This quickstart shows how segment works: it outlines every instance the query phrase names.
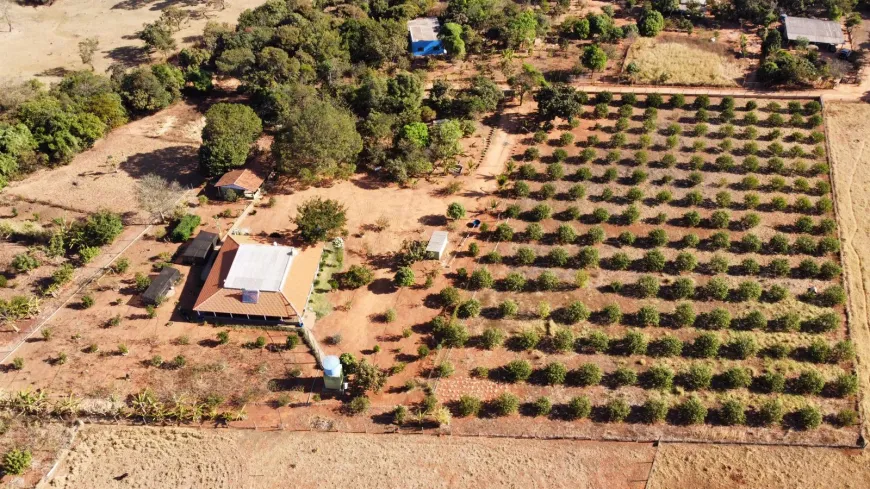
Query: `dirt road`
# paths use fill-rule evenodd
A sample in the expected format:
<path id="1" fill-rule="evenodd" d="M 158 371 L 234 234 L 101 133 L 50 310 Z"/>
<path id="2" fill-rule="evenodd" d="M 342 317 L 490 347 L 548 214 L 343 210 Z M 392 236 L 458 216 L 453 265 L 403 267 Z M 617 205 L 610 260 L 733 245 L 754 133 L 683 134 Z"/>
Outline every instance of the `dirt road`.
<path id="1" fill-rule="evenodd" d="M 171 428 L 122 428 L 89 426 L 81 431 L 73 448 L 63 456 L 53 476 L 36 487 L 43 488 L 102 488 L 135 487 L 141 489 L 173 487 L 244 488 L 266 489 L 292 486 L 298 489 L 330 487 L 426 489 L 472 487 L 501 488 L 573 488 L 643 489 L 655 448 L 647 444 L 443 437 L 420 435 L 369 435 L 363 434 L 276 432 Z"/>
<path id="2" fill-rule="evenodd" d="M 838 218 L 843 247 L 842 256 L 849 299 L 849 324 L 850 334 L 858 349 L 857 368 L 862 390 L 861 405 L 864 422 L 863 432 L 866 438 L 868 431 L 867 415 L 870 411 L 870 362 L 870 312 L 867 301 L 867 294 L 870 289 L 870 271 L 866 268 L 870 258 L 870 185 L 870 149 L 868 145 L 868 122 L 870 118 L 870 105 L 862 103 L 825 103 L 825 114 L 827 124 L 828 146 L 832 163 L 834 188 Z"/>

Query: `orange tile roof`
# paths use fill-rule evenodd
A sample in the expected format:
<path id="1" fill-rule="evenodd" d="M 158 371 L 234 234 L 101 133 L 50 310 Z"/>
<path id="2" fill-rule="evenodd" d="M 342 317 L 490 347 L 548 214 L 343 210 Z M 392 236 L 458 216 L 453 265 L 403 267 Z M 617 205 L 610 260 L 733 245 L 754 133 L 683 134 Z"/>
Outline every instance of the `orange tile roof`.
<path id="1" fill-rule="evenodd" d="M 229 289 L 222 286 L 229 272 L 240 244 L 263 244 L 243 236 L 228 236 L 215 259 L 213 266 L 193 307 L 194 311 L 203 312 L 228 313 L 235 315 L 268 316 L 287 318 L 302 316 L 312 284 L 318 270 L 323 247 L 319 245 L 302 250 L 295 256 L 281 291 L 277 292 L 260 291 L 257 304 L 241 302 L 242 291 L 238 289 Z"/>
<path id="2" fill-rule="evenodd" d="M 264 180 L 248 169 L 242 169 L 238 170 L 234 170 L 226 173 L 215 183 L 215 187 L 220 187 L 234 185 L 249 191 L 257 190 L 263 184 Z"/>

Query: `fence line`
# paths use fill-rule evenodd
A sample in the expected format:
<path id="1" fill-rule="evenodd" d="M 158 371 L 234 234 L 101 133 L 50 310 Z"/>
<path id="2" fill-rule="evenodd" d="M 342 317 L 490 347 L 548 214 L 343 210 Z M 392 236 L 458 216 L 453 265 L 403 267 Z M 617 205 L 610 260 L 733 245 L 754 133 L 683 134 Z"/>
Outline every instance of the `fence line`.
<path id="1" fill-rule="evenodd" d="M 309 347 L 317 362 L 318 366 L 323 367 L 323 359 L 325 355 L 319 342 L 307 324 L 298 329 L 302 334 L 303 339 Z"/>

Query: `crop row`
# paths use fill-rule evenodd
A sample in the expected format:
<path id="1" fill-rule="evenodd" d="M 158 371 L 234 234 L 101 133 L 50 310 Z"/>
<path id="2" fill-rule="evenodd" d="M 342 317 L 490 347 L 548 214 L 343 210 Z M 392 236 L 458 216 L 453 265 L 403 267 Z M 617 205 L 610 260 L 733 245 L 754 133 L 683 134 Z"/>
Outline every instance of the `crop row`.
<path id="1" fill-rule="evenodd" d="M 627 247 L 648 248 L 668 247 L 685 249 L 694 248 L 710 251 L 730 251 L 742 253 L 765 253 L 771 255 L 785 255 L 792 254 L 824 256 L 840 252 L 840 243 L 835 236 L 824 236 L 817 240 L 805 235 L 798 236 L 792 243 L 783 233 L 774 234 L 766 243 L 753 233 L 746 233 L 737 241 L 732 241 L 729 233 L 721 231 L 712 234 L 703 240 L 694 233 L 685 234 L 677 240 L 672 240 L 664 229 L 658 228 L 649 231 L 647 236 L 639 239 L 634 233 L 627 231 L 620 233 L 611 244 Z M 565 245 L 587 245 L 581 252 L 589 256 L 585 258 L 579 256 L 581 266 L 594 266 L 598 264 L 597 249 L 592 246 L 602 244 L 609 239 L 605 230 L 598 226 L 592 226 L 582 234 L 568 224 L 561 224 L 554 233 L 545 235 L 542 227 L 535 223 L 529 224 L 523 232 L 517 232 L 507 222 L 499 224 L 490 234 L 490 226 L 481 226 L 481 233 L 487 238 L 492 238 L 500 242 L 538 242 Z M 521 263 L 531 259 L 528 264 L 532 263 L 536 257 L 530 256 L 519 257 Z M 679 271 L 692 271 L 698 263 L 696 259 L 691 267 Z M 565 261 L 555 265 L 564 267 L 569 262 Z M 562 254 L 568 252 L 551 250 L 551 253 Z M 686 250 L 685 257 L 695 256 Z M 634 219 L 634 215 L 622 217 L 626 219 Z M 775 275 L 783 276 L 786 270 Z M 553 255 L 552 260 L 558 260 L 558 256 Z M 468 251 L 475 254 L 474 247 Z M 806 222 L 802 221 L 796 224 L 802 225 Z M 628 262 L 624 268 L 628 268 Z"/>
<path id="2" fill-rule="evenodd" d="M 621 94 L 618 101 L 610 91 L 601 91 L 591 98 L 583 92 L 579 93 L 580 100 L 583 104 L 594 105 L 602 104 L 634 107 L 642 105 L 646 108 L 653 108 L 657 109 L 665 107 L 676 110 L 688 108 L 709 110 L 715 108 L 721 111 L 730 111 L 741 110 L 747 112 L 762 110 L 770 114 L 779 114 L 783 112 L 783 105 L 773 100 L 762 107 L 754 100 L 749 100 L 741 107 L 737 107 L 737 99 L 730 96 L 723 97 L 718 105 L 713 105 L 709 96 L 704 94 L 696 96 L 691 104 L 687 104 L 686 97 L 681 94 L 672 94 L 666 103 L 662 94 L 654 93 L 646 95 L 642 104 L 637 94 L 629 92 Z M 818 101 L 812 100 L 802 104 L 797 101 L 789 101 L 785 108 L 786 113 L 793 115 L 797 114 L 809 117 L 820 114 L 822 106 Z"/>
<path id="3" fill-rule="evenodd" d="M 538 173 L 534 167 L 527 163 L 521 165 L 515 173 L 506 174 L 498 182 L 504 185 L 509 177 L 519 182 L 535 181 L 542 182 L 556 182 L 560 180 L 580 182 L 585 181 L 602 184 L 614 183 L 626 186 L 643 184 L 651 177 L 647 171 L 637 168 L 620 177 L 618 169 L 612 166 L 607 167 L 600 175 L 594 176 L 590 167 L 579 167 L 573 174 L 568 175 L 563 164 L 558 162 L 547 165 L 544 173 Z M 798 192 L 810 195 L 824 196 L 830 194 L 830 184 L 825 180 L 820 179 L 812 183 L 803 177 L 797 177 L 790 183 L 780 176 L 772 176 L 764 183 L 753 174 L 747 174 L 740 182 L 731 184 L 732 189 L 741 191 L 763 190 L 769 192 Z M 580 200 L 586 193 L 582 186 L 574 186 L 565 194 L 557 194 L 554 183 L 546 183 L 533 192 L 527 184 L 517 186 L 515 182 L 514 194 L 529 191 L 528 195 L 533 195 L 541 199 L 557 197 L 566 200 Z M 690 163 L 684 171 L 691 171 L 683 178 L 675 180 L 672 175 L 667 174 L 654 183 L 660 186 L 670 184 L 676 187 L 693 188 L 704 182 L 704 174 L 697 170 Z"/>
<path id="4" fill-rule="evenodd" d="M 738 399 L 726 399 L 716 408 L 710 409 L 694 395 L 672 405 L 664 399 L 652 398 L 640 405 L 632 406 L 626 400 L 617 397 L 604 404 L 593 406 L 589 398 L 581 395 L 572 398 L 567 404 L 555 405 L 546 397 L 540 397 L 523 405 L 515 394 L 506 392 L 485 403 L 475 396 L 464 395 L 455 403 L 454 412 L 460 417 L 479 416 L 505 416 L 521 412 L 533 416 L 546 416 L 554 419 L 575 420 L 587 418 L 597 422 L 654 424 L 665 422 L 678 425 L 697 425 L 705 423 L 730 426 L 745 425 L 772 427 L 782 425 L 803 430 L 816 429 L 825 420 L 836 426 L 842 427 L 854 425 L 859 417 L 853 409 L 844 409 L 827 417 L 814 405 L 808 404 L 787 413 L 782 401 L 772 396 L 751 409 Z"/>
<path id="5" fill-rule="evenodd" d="M 854 359 L 856 349 L 850 340 L 842 340 L 831 344 L 818 337 L 805 346 L 795 348 L 783 342 L 772 342 L 762 349 L 753 335 L 746 333 L 734 333 L 724 344 L 719 334 L 711 331 L 702 332 L 690 339 L 682 340 L 668 334 L 650 340 L 647 335 L 635 329 L 628 330 L 622 337 L 611 337 L 599 330 L 594 330 L 579 338 L 569 329 L 560 329 L 551 336 L 543 338 L 533 329 L 527 329 L 509 338 L 498 328 L 490 327 L 472 341 L 465 326 L 459 320 L 448 320 L 440 316 L 433 321 L 432 330 L 436 344 L 451 347 L 461 347 L 470 343 L 489 350 L 503 346 L 516 351 L 539 350 L 552 353 L 562 353 L 575 352 L 581 354 L 601 353 L 616 356 L 646 355 L 652 357 L 716 358 L 743 360 L 757 356 L 761 358 L 778 359 L 791 358 L 795 360 L 821 364 L 828 363 L 838 363 Z M 671 315 L 676 322 L 681 319 L 681 310 Z M 711 313 L 706 316 L 711 321 L 717 320 L 717 314 Z"/>
<path id="6" fill-rule="evenodd" d="M 701 271 L 713 275 L 725 273 L 753 275 L 763 274 L 770 277 L 782 278 L 790 275 L 796 278 L 817 278 L 828 280 L 836 278 L 841 272 L 840 266 L 832 262 L 825 262 L 820 266 L 810 259 L 804 260 L 793 270 L 786 259 L 773 259 L 762 269 L 760 264 L 751 258 L 745 259 L 736 267 L 732 267 L 726 257 L 716 254 L 706 264 L 699 264 L 694 255 L 687 252 L 681 252 L 672 260 L 668 261 L 658 249 L 649 250 L 639 260 L 632 260 L 624 252 L 618 252 L 607 258 L 599 261 L 597 248 L 584 247 L 572 258 L 563 247 L 552 248 L 544 260 L 548 266 L 555 267 L 587 269 L 601 265 L 604 269 L 619 271 L 628 270 L 635 272 L 668 272 L 678 276 L 681 272 Z M 494 288 L 519 292 L 526 290 L 555 290 L 565 287 L 552 271 L 546 269 L 535 279 L 530 279 L 521 272 L 512 272 L 497 282 L 486 267 L 477 269 L 470 276 L 465 268 L 457 269 L 457 277 L 461 280 L 470 279 L 468 285 L 469 289 Z M 708 293 L 706 298 L 722 300 L 749 301 L 761 298 L 770 302 L 778 302 L 788 297 L 787 290 L 775 284 L 765 292 L 755 281 L 747 280 L 733 293 L 726 282 L 721 283 L 711 280 L 704 291 Z M 535 251 L 527 247 L 520 247 L 508 263 L 530 267 L 539 261 Z M 660 291 L 658 278 L 650 277 L 637 284 L 637 296 L 644 298 L 657 296 Z M 844 299 L 838 289 L 831 289 L 830 295 L 822 294 L 807 296 L 807 301 L 829 306 L 842 304 Z M 694 283 L 683 277 L 675 282 L 672 298 L 686 298 L 695 296 Z M 505 260 L 498 252 L 490 252 L 480 260 L 485 263 L 500 263 Z M 576 273 L 573 286 L 583 287 L 588 279 L 588 273 Z"/>
<path id="7" fill-rule="evenodd" d="M 680 198 L 676 198 L 670 190 L 662 190 L 653 195 L 648 195 L 637 186 L 631 186 L 620 196 L 609 186 L 603 188 L 599 195 L 590 195 L 587 200 L 612 203 L 618 205 L 634 205 L 642 203 L 650 207 L 668 204 L 672 207 L 717 207 L 724 209 L 734 207 L 738 204 L 728 191 L 719 192 L 714 198 L 706 199 L 700 191 L 690 191 Z M 833 211 L 833 203 L 829 197 L 821 197 L 814 201 L 805 196 L 795 197 L 791 204 L 782 195 L 775 195 L 763 203 L 761 197 L 754 192 L 744 193 L 741 209 L 756 210 L 767 212 L 785 212 L 822 215 Z M 505 197 L 521 199 L 531 197 L 537 200 L 547 200 L 554 199 L 579 202 L 586 196 L 586 188 L 578 183 L 560 194 L 554 184 L 544 184 L 534 193 L 525 182 L 519 181 L 508 191 L 501 191 Z M 524 214 L 524 218 L 530 220 L 540 220 L 538 210 L 549 210 L 548 216 L 552 214 L 552 207 L 543 203 L 531 213 Z M 724 224 L 737 226 L 739 222 Z M 690 221 L 683 221 L 690 227 Z"/>
<path id="8" fill-rule="evenodd" d="M 694 363 L 678 373 L 666 365 L 653 365 L 641 372 L 626 366 L 621 366 L 610 372 L 605 372 L 595 363 L 585 363 L 570 371 L 562 362 L 552 362 L 541 368 L 535 370 L 527 360 L 517 359 L 495 369 L 476 368 L 472 373 L 475 377 L 510 383 L 527 382 L 539 385 L 565 385 L 579 387 L 604 386 L 612 389 L 635 386 L 650 390 L 671 391 L 675 386 L 691 391 L 713 390 L 724 391 L 744 388 L 763 393 L 787 393 L 797 395 L 824 395 L 828 397 L 843 398 L 857 394 L 858 380 L 856 374 L 841 372 L 829 381 L 816 369 L 805 369 L 795 376 L 788 378 L 780 372 L 769 371 L 757 377 L 750 368 L 736 366 L 717 373 L 706 363 Z M 449 371 L 449 367 L 436 368 L 436 370 Z"/>

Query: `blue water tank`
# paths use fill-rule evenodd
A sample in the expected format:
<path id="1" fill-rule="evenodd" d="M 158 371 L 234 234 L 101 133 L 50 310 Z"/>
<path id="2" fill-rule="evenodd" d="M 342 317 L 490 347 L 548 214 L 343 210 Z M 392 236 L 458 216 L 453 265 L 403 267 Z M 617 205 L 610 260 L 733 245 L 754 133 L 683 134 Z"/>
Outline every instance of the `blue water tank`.
<path id="1" fill-rule="evenodd" d="M 322 362 L 322 366 L 324 371 L 324 375 L 328 377 L 342 377 L 342 369 L 339 357 L 335 356 L 325 356 Z"/>

